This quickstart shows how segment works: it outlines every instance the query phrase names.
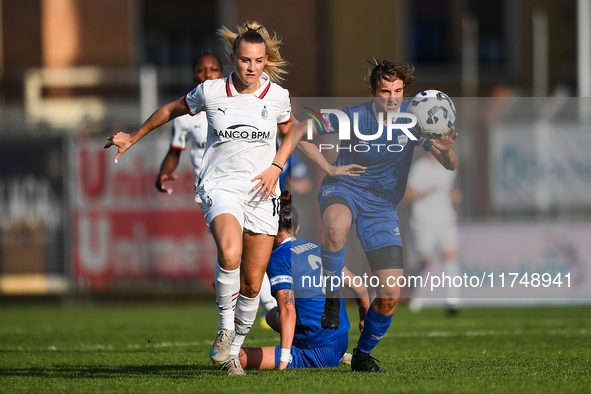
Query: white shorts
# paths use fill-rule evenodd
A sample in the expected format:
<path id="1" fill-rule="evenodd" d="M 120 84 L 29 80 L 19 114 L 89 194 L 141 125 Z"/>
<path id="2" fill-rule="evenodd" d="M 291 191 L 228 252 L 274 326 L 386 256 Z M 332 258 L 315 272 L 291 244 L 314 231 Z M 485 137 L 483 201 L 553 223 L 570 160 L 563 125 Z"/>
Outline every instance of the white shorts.
<path id="1" fill-rule="evenodd" d="M 214 218 L 220 214 L 227 213 L 234 215 L 240 224 L 244 231 L 260 234 L 277 235 L 278 229 L 279 198 L 275 197 L 271 197 L 267 200 L 246 201 L 239 198 L 234 194 L 226 191 L 216 190 L 201 195 L 205 202 L 202 205 L 202 210 L 206 221 L 209 226 Z"/>
<path id="2" fill-rule="evenodd" d="M 195 203 L 197 203 L 201 208 L 203 205 L 203 201 L 201 199 L 200 195 L 197 193 L 195 193 L 194 198 Z"/>
<path id="3" fill-rule="evenodd" d="M 457 225 L 453 223 L 422 224 L 420 225 L 411 223 L 412 236 L 415 249 L 421 258 L 432 258 L 435 252 L 453 251 L 458 249 L 458 232 Z"/>

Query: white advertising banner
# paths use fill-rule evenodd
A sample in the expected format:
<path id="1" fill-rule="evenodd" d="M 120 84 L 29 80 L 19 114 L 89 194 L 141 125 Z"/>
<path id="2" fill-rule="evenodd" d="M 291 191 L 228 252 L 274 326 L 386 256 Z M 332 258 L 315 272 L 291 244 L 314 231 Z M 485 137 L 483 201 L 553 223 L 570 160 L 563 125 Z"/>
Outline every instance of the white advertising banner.
<path id="1" fill-rule="evenodd" d="M 493 209 L 504 211 L 542 211 L 554 208 L 591 208 L 591 156 L 588 151 L 591 146 L 591 128 L 575 124 L 562 124 L 540 121 L 527 123 L 497 123 L 491 126 L 489 133 L 490 149 L 489 161 L 491 202 Z"/>
<path id="2" fill-rule="evenodd" d="M 591 303 L 591 224 L 571 224 L 549 223 L 546 224 L 470 224 L 460 226 L 460 236 L 459 259 L 461 267 L 461 278 L 449 279 L 445 272 L 445 266 L 439 264 L 426 268 L 422 275 L 424 284 L 419 290 L 418 297 L 425 298 L 426 303 L 441 303 L 447 286 L 457 287 L 461 305 L 477 305 L 570 304 Z"/>

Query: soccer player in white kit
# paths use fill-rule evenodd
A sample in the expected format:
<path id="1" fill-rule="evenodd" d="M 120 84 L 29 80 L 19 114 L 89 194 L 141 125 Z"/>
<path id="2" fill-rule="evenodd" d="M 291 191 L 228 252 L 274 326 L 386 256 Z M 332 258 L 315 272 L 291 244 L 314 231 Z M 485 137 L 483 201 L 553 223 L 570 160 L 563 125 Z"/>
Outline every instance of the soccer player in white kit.
<path id="1" fill-rule="evenodd" d="M 244 375 L 238 356 L 238 352 L 256 317 L 262 280 L 271 252 L 278 226 L 279 196 L 278 177 L 292 150 L 291 127 L 291 109 L 288 91 L 273 82 L 281 79 L 286 63 L 279 54 L 280 38 L 270 36 L 264 27 L 254 21 L 238 27 L 238 35 L 223 27 L 219 32 L 231 50 L 230 59 L 235 69 L 228 77 L 202 83 L 185 96 L 160 108 L 132 134 L 120 133 L 110 137 L 105 147 L 118 146 L 115 163 L 126 150 L 155 128 L 179 116 L 206 111 L 208 122 L 208 134 L 202 169 L 199 176 L 197 191 L 204 202 L 203 212 L 219 251 L 215 277 L 216 297 L 221 328 L 213 345 L 210 356 L 214 362 L 222 363 L 228 375 Z M 275 142 L 277 129 L 285 135 L 283 145 L 276 151 Z M 299 141 L 302 133 L 298 133 L 293 146 Z"/>
<path id="2" fill-rule="evenodd" d="M 420 262 L 418 269 L 425 268 L 439 253 L 441 257 L 445 274 L 452 277 L 461 276 L 460 268 L 457 255 L 458 241 L 457 214 L 454 206 L 461 200 L 461 194 L 455 186 L 456 172 L 445 170 L 433 155 L 426 155 L 414 161 L 409 175 L 405 199 L 412 203 L 410 225 L 412 233 L 413 245 Z M 444 301 L 447 312 L 453 316 L 457 311 L 459 289 L 452 286 L 447 288 Z M 423 302 L 414 296 L 409 303 L 409 309 L 414 312 L 420 311 Z"/>
<path id="3" fill-rule="evenodd" d="M 177 176 L 172 174 L 177 167 L 180 159 L 181 152 L 185 150 L 190 140 L 191 144 L 190 155 L 194 170 L 195 182 L 194 200 L 201 206 L 202 200 L 196 191 L 202 166 L 202 162 L 207 140 L 208 124 L 206 113 L 203 111 L 193 116 L 189 114 L 175 118 L 172 122 L 170 147 L 161 165 L 155 185 L 160 192 L 171 194 L 173 189 L 165 186 L 165 182 L 177 180 Z M 221 59 L 212 51 L 207 51 L 197 55 L 192 64 L 193 82 L 199 84 L 207 80 L 217 79 L 223 77 L 222 71 L 223 67 Z M 266 312 L 277 306 L 277 302 L 271 294 L 270 283 L 265 273 L 260 295 L 260 304 Z"/>

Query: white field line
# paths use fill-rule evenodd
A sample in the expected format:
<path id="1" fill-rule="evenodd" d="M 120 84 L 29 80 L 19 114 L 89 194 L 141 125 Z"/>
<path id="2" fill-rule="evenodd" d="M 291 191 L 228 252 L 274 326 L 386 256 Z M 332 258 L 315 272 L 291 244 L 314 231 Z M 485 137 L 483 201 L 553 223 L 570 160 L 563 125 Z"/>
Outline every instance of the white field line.
<path id="1" fill-rule="evenodd" d="M 490 336 L 555 335 L 591 335 L 591 329 L 583 328 L 581 329 L 565 329 L 539 330 L 532 329 L 524 330 L 475 330 L 459 332 L 449 331 L 412 332 L 404 333 L 387 333 L 383 338 L 417 338 L 440 337 L 455 337 Z M 131 344 L 125 345 L 121 347 L 108 344 L 81 344 L 75 347 L 58 347 L 53 345 L 45 347 L 4 347 L 0 346 L 0 352 L 28 351 L 99 351 L 103 350 L 114 351 L 118 351 L 130 349 L 144 349 L 157 348 L 162 349 L 179 347 L 210 346 L 210 341 L 194 341 L 178 342 L 170 342 Z M 259 346 L 266 343 L 278 344 L 280 339 L 278 335 L 273 337 L 261 338 L 253 338 L 247 337 L 244 344 L 245 347 L 252 347 Z M 359 337 L 357 333 L 351 330 L 348 337 L 355 338 Z"/>

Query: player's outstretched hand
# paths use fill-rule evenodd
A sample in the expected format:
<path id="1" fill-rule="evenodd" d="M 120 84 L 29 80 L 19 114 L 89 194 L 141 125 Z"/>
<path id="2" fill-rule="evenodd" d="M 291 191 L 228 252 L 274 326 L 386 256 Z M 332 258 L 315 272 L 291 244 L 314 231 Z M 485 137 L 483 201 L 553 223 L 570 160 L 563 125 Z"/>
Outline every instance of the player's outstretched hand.
<path id="1" fill-rule="evenodd" d="M 254 181 L 259 180 L 259 182 L 254 186 L 253 190 L 258 190 L 257 197 L 266 194 L 264 200 L 267 200 L 271 195 L 275 195 L 275 187 L 278 181 L 281 171 L 281 169 L 273 165 L 252 180 Z"/>
<path id="2" fill-rule="evenodd" d="M 159 174 L 156 181 L 155 185 L 159 192 L 165 192 L 169 194 L 172 194 L 173 189 L 165 187 L 165 182 L 171 180 L 169 181 L 173 181 L 177 179 L 178 177 L 177 175 L 161 174 Z"/>
<path id="3" fill-rule="evenodd" d="M 104 149 L 107 149 L 114 145 L 118 147 L 118 151 L 114 159 L 115 163 L 117 163 L 121 155 L 131 147 L 134 143 L 132 139 L 130 134 L 120 132 L 115 135 L 107 138 L 108 141 L 104 147 Z"/>
<path id="4" fill-rule="evenodd" d="M 343 176 L 357 177 L 365 172 L 366 168 L 357 164 L 352 164 L 344 166 L 331 166 L 327 174 L 332 177 Z"/>
<path id="5" fill-rule="evenodd" d="M 439 151 L 443 153 L 447 152 L 452 149 L 453 145 L 455 141 L 458 136 L 458 133 L 455 133 L 455 127 L 453 127 L 448 134 L 437 139 L 432 139 L 431 142 Z"/>
<path id="6" fill-rule="evenodd" d="M 274 370 L 285 370 L 287 368 L 288 364 L 288 362 L 282 361 L 284 362 L 280 362 L 277 366 L 275 366 Z"/>

